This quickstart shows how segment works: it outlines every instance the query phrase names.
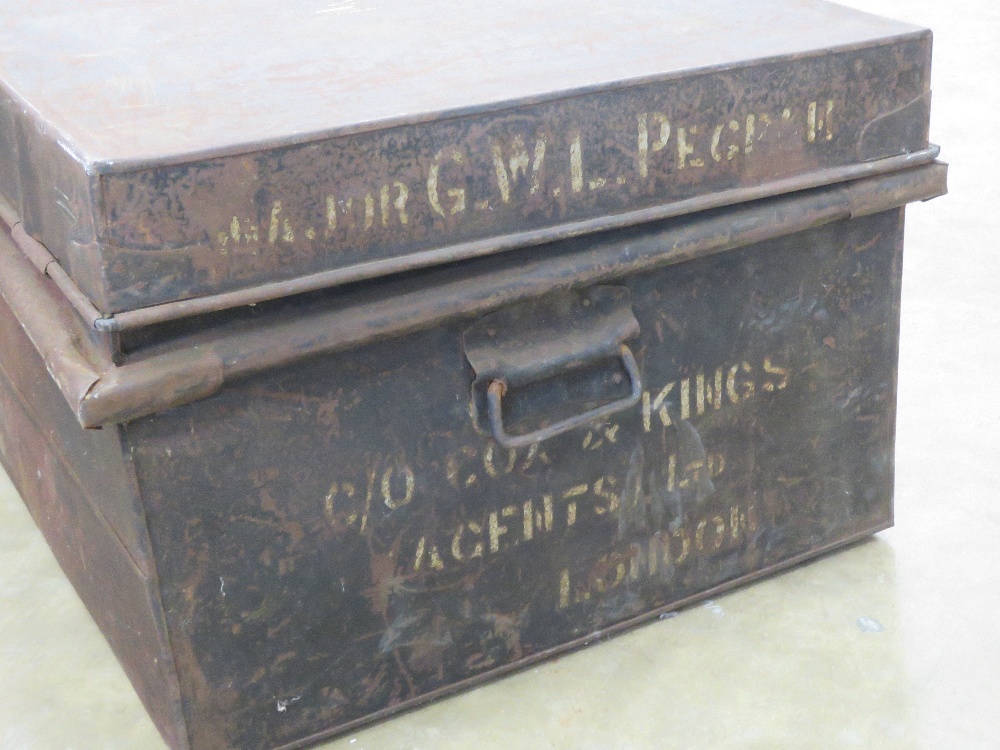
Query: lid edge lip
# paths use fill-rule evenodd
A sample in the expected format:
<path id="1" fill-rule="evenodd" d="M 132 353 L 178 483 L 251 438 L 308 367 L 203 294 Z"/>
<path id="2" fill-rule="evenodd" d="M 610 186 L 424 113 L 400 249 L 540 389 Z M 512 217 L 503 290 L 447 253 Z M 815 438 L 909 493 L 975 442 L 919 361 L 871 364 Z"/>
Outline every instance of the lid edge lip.
<path id="1" fill-rule="evenodd" d="M 341 351 L 437 325 L 460 316 L 480 314 L 560 288 L 608 283 L 612 280 L 776 238 L 875 211 L 884 211 L 945 194 L 947 167 L 939 162 L 778 197 L 779 205 L 769 202 L 747 205 L 737 234 L 719 233 L 718 223 L 730 219 L 710 216 L 679 229 L 681 243 L 663 244 L 660 234 L 647 239 L 645 248 L 638 250 L 629 242 L 610 245 L 584 269 L 564 255 L 557 280 L 535 268 L 528 278 L 511 287 L 504 268 L 474 276 L 475 284 L 453 279 L 394 296 L 390 306 L 382 298 L 345 300 L 344 304 L 290 320 L 276 319 L 267 326 L 256 325 L 233 331 L 207 330 L 208 337 L 148 351 L 134 360 L 118 364 L 83 339 L 73 342 L 72 332 L 81 324 L 71 304 L 16 246 L 10 235 L 0 236 L 0 253 L 12 272 L 0 275 L 0 293 L 33 343 L 83 428 L 120 424 L 207 397 L 229 381 L 314 356 Z"/>
<path id="2" fill-rule="evenodd" d="M 932 144 L 923 150 L 793 176 L 755 186 L 700 195 L 682 201 L 525 232 L 517 232 L 497 237 L 451 245 L 393 258 L 299 276 L 235 290 L 211 294 L 115 312 L 104 325 L 124 331 L 331 288 L 360 281 L 390 281 L 393 275 L 404 271 L 429 270 L 444 264 L 494 256 L 502 257 L 505 251 L 565 240 L 597 232 L 623 229 L 651 221 L 674 219 L 717 208 L 736 207 L 751 201 L 797 194 L 802 191 L 885 175 L 934 163 L 940 153 L 940 147 Z"/>
<path id="3" fill-rule="evenodd" d="M 472 286 L 462 280 L 429 285 L 386 302 L 384 298 L 350 300 L 343 306 L 319 311 L 304 317 L 226 331 L 206 331 L 208 337 L 147 352 L 144 356 L 116 367 L 105 395 L 112 396 L 120 390 L 121 402 L 108 401 L 89 416 L 96 424 L 121 423 L 159 412 L 163 405 L 174 406 L 195 401 L 223 387 L 226 382 L 292 364 L 306 358 L 342 352 L 436 326 L 459 317 L 485 314 L 509 304 L 545 295 L 557 289 L 612 284 L 618 279 L 817 228 L 841 220 L 887 211 L 944 194 L 947 167 L 937 162 L 779 197 L 780 206 L 768 202 L 746 207 L 741 232 L 724 238 L 718 231 L 718 222 L 729 220 L 715 216 L 678 231 L 686 238 L 683 247 L 663 251 L 659 237 L 652 241 L 657 250 L 635 254 L 623 247 L 612 247 L 588 269 L 577 268 L 554 283 L 547 273 L 535 272 L 529 280 L 512 287 L 500 278 L 507 273 L 502 269 L 476 277 Z M 178 367 L 192 387 L 171 393 Z M 612 257 L 629 257 L 628 269 L 615 264 Z M 160 369 L 174 379 L 161 384 L 158 380 Z M 148 387 L 135 388 L 135 384 L 149 380 Z"/>

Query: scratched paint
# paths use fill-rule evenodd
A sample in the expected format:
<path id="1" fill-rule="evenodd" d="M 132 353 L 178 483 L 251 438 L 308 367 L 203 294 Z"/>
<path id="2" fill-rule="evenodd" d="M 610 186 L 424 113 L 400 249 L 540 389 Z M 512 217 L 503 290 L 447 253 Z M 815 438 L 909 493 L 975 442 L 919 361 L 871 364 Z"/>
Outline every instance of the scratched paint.
<path id="1" fill-rule="evenodd" d="M 859 49 L 802 61 L 770 63 L 754 69 L 719 72 L 524 105 L 514 110 L 433 120 L 252 153 L 105 177 L 108 222 L 101 235 L 109 308 L 124 309 L 249 286 L 289 276 L 343 269 L 364 277 L 386 269 L 364 265 L 376 261 L 409 267 L 431 261 L 428 254 L 450 246 L 459 257 L 492 251 L 495 238 L 511 233 L 554 232 L 569 224 L 670 205 L 700 195 L 766 185 L 786 177 L 816 172 L 886 155 L 918 151 L 926 146 L 926 127 L 879 129 L 880 143 L 863 143 L 873 117 L 898 110 L 923 95 L 926 40 L 911 40 L 892 48 Z"/>
<path id="2" fill-rule="evenodd" d="M 629 410 L 533 445 L 512 450 L 498 446 L 472 417 L 472 373 L 464 354 L 464 334 L 477 320 L 466 319 L 243 379 L 204 400 L 125 425 L 140 487 L 149 488 L 149 529 L 163 592 L 171 640 L 182 662 L 181 692 L 193 697 L 191 723 L 237 747 L 265 739 L 273 745 L 290 744 L 306 720 L 334 726 L 408 701 L 610 627 L 890 521 L 898 216 L 890 211 L 625 279 L 640 334 L 628 342 L 638 361 L 646 398 Z M 546 419 L 569 387 L 566 374 L 557 374 L 520 395 L 536 418 Z M 535 142 L 526 138 L 522 148 L 502 150 L 505 174 L 528 192 Z M 594 398 L 615 399 L 617 364 L 587 369 L 584 381 Z M 460 165 L 447 151 L 440 160 L 442 209 L 451 208 L 444 188 Z M 375 192 L 376 226 L 382 198 Z M 666 147 L 657 155 L 678 158 Z"/>
<path id="3" fill-rule="evenodd" d="M 571 129 L 565 138 L 550 124 L 539 125 L 534 137 L 533 158 L 529 154 L 524 133 L 506 134 L 497 126 L 487 140 L 495 180 L 486 195 L 469 197 L 466 187 L 444 187 L 449 162 L 460 165 L 477 159 L 476 149 L 486 149 L 486 144 L 444 147 L 435 154 L 417 185 L 426 184 L 426 203 L 434 214 L 444 218 L 518 202 L 550 194 L 554 198 L 562 195 L 560 154 L 551 153 L 546 171 L 547 141 L 569 143 L 567 156 L 570 196 L 611 188 L 625 195 L 629 185 L 638 182 L 641 190 L 650 188 L 650 164 L 659 152 L 670 149 L 676 163 L 653 163 L 654 174 L 727 166 L 736 158 L 767 152 L 773 154 L 773 150 L 763 148 L 782 138 L 790 142 L 804 138 L 809 143 L 834 139 L 834 99 L 821 104 L 813 100 L 803 107 L 805 123 L 793 121 L 793 110 L 786 107 L 780 117 L 764 113 L 747 115 L 738 122 L 734 118 L 713 127 L 696 124 L 682 124 L 674 128 L 667 114 L 640 112 L 634 118 L 639 131 L 634 168 L 625 164 L 626 173 L 589 177 L 584 153 L 592 148 L 621 149 L 604 133 L 603 142 L 585 144 L 579 129 Z M 322 241 L 346 239 L 347 227 L 356 227 L 355 205 L 364 206 L 360 224 L 363 235 L 375 229 L 375 195 L 379 195 L 379 216 L 382 229 L 406 230 L 409 223 L 406 208 L 412 186 L 396 179 L 353 196 L 338 185 L 326 199 L 324 215 L 306 219 L 306 235 L 313 240 L 320 237 L 314 228 L 327 222 Z M 272 203 L 270 229 L 265 241 L 261 238 L 252 219 L 233 215 L 226 230 L 217 231 L 215 245 L 221 252 L 233 245 L 273 244 L 295 241 L 295 230 L 289 220 L 278 224 L 282 201 Z M 462 185 L 466 172 L 459 171 L 451 178 L 451 185 Z M 597 156 L 594 161 L 606 162 L 608 158 Z M 345 231 L 337 236 L 338 223 Z M 335 195 L 347 196 L 338 203 Z M 704 135 L 713 132 L 707 144 Z M 390 199 L 393 189 L 398 197 Z"/>

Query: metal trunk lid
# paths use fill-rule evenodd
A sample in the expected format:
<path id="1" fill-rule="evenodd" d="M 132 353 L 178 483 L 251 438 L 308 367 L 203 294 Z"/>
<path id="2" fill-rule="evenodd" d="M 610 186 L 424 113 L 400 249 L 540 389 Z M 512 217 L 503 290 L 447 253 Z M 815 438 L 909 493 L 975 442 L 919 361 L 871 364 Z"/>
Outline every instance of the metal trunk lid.
<path id="1" fill-rule="evenodd" d="M 589 233 L 882 173 L 934 160 L 927 142 L 931 32 L 816 0 L 707 1 L 692 6 L 646 0 L 613 7 L 596 1 L 538 0 L 484 6 L 453 2 L 305 2 L 291 8 L 263 2 L 147 3 L 14 0 L 0 34 L 0 187 L 5 217 L 35 243 L 38 259 L 87 319 L 106 329 L 124 329 L 503 251 Z"/>

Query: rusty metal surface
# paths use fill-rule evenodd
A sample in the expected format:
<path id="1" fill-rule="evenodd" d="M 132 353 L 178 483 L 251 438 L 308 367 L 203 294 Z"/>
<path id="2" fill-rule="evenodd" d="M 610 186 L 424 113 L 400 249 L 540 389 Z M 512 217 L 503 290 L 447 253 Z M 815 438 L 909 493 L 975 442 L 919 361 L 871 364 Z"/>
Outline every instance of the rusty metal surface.
<path id="1" fill-rule="evenodd" d="M 508 250 L 521 243 L 533 245 L 546 238 L 551 240 L 668 218 L 816 187 L 894 172 L 931 163 L 937 158 L 940 148 L 932 145 L 926 149 L 902 155 L 787 178 L 756 187 L 727 190 L 622 214 L 563 225 L 559 228 L 512 235 L 478 244 L 470 249 L 472 256 L 485 249 Z M 342 270 L 333 270 L 267 283 L 231 292 L 170 302 L 123 312 L 96 321 L 95 325 L 102 330 L 120 331 L 137 329 L 179 319 L 328 288 L 352 278 Z M 455 259 L 458 248 L 429 251 L 433 257 L 423 259 L 438 262 L 449 262 Z M 374 268 L 368 265 L 368 270 L 377 275 L 390 270 L 386 264 Z"/>
<path id="2" fill-rule="evenodd" d="M 568 241 L 550 249 L 544 261 L 531 256 L 531 250 L 511 254 L 501 263 L 485 260 L 425 276 L 416 286 L 411 278 L 311 302 L 298 299 L 273 310 L 252 307 L 230 312 L 227 321 L 193 320 L 170 332 L 160 331 L 122 340 L 133 353 L 117 366 L 103 349 L 89 341 L 85 328 L 51 284 L 38 278 L 10 240 L 0 236 L 0 254 L 8 271 L 0 278 L 0 293 L 12 306 L 82 424 L 89 427 L 126 421 L 215 393 L 226 380 L 327 352 L 430 326 L 458 315 L 489 311 L 499 305 L 538 296 L 549 291 L 615 279 L 624 274 L 686 260 L 849 217 L 876 212 L 945 193 L 947 166 L 937 164 L 758 203 L 724 214 L 650 225 L 643 230 Z"/>
<path id="3" fill-rule="evenodd" d="M 0 299 L 0 341 L 4 355 L 0 360 L 0 374 L 5 378 L 9 388 L 32 414 L 32 418 L 48 438 L 56 443 L 72 467 L 70 472 L 93 504 L 93 512 L 102 518 L 120 542 L 135 567 L 144 575 L 149 575 L 153 567 L 150 557 L 141 507 L 129 479 L 130 473 L 124 465 L 117 427 L 110 427 L 106 430 L 81 430 L 74 414 L 51 377 L 47 376 L 44 362 L 5 302 Z"/>
<path id="4" fill-rule="evenodd" d="M 99 349 L 91 343 L 85 323 L 50 279 L 44 277 L 15 244 L 13 237 L 8 232 L 0 232 L 0 257 L 3 261 L 3 272 L 0 276 L 0 293 L 15 318 L 44 360 L 46 369 L 58 386 L 61 393 L 74 411 L 100 377 L 102 370 L 111 363 L 108 358 L 102 359 Z"/>
<path id="5" fill-rule="evenodd" d="M 159 599 L 156 574 L 135 479 L 123 450 L 120 431 L 114 427 L 98 431 L 83 431 L 52 380 L 45 375 L 45 365 L 4 301 L 0 304 L 0 459 L 64 571 L 108 641 L 142 701 L 168 743 L 179 750 L 187 747 L 181 712 L 179 688 Z"/>
<path id="6" fill-rule="evenodd" d="M 83 5 L 67 0 L 8 0 L 0 36 L 0 79 L 60 131 L 63 142 L 89 162 L 114 161 L 108 166 L 129 169 L 136 160 L 152 160 L 281 139 L 311 139 L 315 133 L 353 131 L 368 124 L 410 122 L 442 112 L 461 111 L 638 79 L 685 73 L 706 67 L 850 46 L 921 31 L 918 27 L 814 0 L 757 0 L 753 4 L 729 0 L 704 0 L 696 5 L 643 0 L 612 7 L 599 0 L 513 0 L 503 3 L 415 0 L 406 4 L 361 0 L 333 4 L 320 0 L 277 6 L 264 0 L 213 3 L 179 0 L 168 7 L 156 3 L 96 0 Z"/>
<path id="7" fill-rule="evenodd" d="M 163 584 L 146 590 L 156 614 L 163 595 L 183 698 L 185 729 L 150 675 L 129 674 L 175 747 L 187 731 L 195 748 L 278 746 L 380 716 L 581 642 L 596 630 L 620 628 L 653 610 L 730 585 L 891 523 L 891 447 L 901 211 L 894 207 L 943 193 L 946 167 L 932 165 L 624 232 L 568 241 L 544 259 L 487 259 L 342 295 L 290 301 L 250 319 L 180 321 L 150 336 L 118 367 L 93 351 L 69 305 L 7 239 L 2 293 L 29 325 L 5 318 L 11 337 L 27 348 L 22 325 L 53 370 L 66 360 L 99 378 L 87 394 L 118 409 L 170 410 L 137 419 L 124 428 L 140 482 L 105 475 L 143 499 L 130 517 L 151 533 L 152 560 L 143 563 Z M 494 330 L 501 340 L 542 342 L 532 350 L 556 364 L 531 365 L 523 351 L 510 360 L 501 416 L 512 437 L 542 433 L 551 424 L 622 402 L 630 385 L 642 384 L 638 406 L 511 452 L 498 446 L 477 413 L 470 331 Z M 609 281 L 617 302 L 582 329 L 608 331 L 607 341 L 584 341 L 561 354 L 546 349 L 557 310 L 580 306 Z M 73 434 L 50 387 L 37 420 L 46 434 Z M 107 616 L 112 603 L 67 567 L 86 600 Z M 624 358 L 598 356 L 624 341 L 635 353 L 638 377 L 629 374 Z M 22 485 L 33 464 L 19 454 L 6 459 Z M 29 356 L 19 360 L 24 383 L 43 367 Z M 137 658 L 113 628 L 108 634 L 125 661 Z M 10 404 L 10 435 L 30 430 Z M 88 494 L 73 511 L 102 517 Z M 509 305 L 527 299 L 535 314 L 514 315 Z M 92 454 L 91 476 L 115 462 Z M 126 511 L 111 522 L 120 533 L 130 521 Z M 129 542 L 104 530 L 105 544 Z"/>
<path id="8" fill-rule="evenodd" d="M 642 229 L 568 241 L 550 249 L 545 259 L 538 259 L 530 249 L 511 254 L 501 263 L 488 259 L 429 274 L 417 280 L 410 277 L 341 295 L 321 296 L 311 304 L 296 299 L 273 308 L 252 308 L 231 312 L 223 324 L 205 326 L 213 321 L 195 320 L 152 334 L 153 347 L 146 338 L 122 340 L 138 347 L 76 405 L 83 424 L 89 426 L 132 419 L 215 392 L 222 382 L 319 354 L 430 326 L 460 315 L 486 312 L 500 305 L 534 297 L 556 290 L 614 280 L 628 273 L 679 262 L 858 215 L 880 211 L 945 193 L 947 167 L 937 164 L 862 181 L 761 202 L 722 214 L 650 225 Z"/>
<path id="9" fill-rule="evenodd" d="M 626 342 L 638 336 L 640 327 L 632 313 L 629 290 L 622 286 L 599 285 L 507 306 L 482 318 L 463 333 L 465 355 L 473 371 L 471 417 L 482 432 L 492 435 L 499 445 L 508 448 L 527 447 L 579 427 L 599 421 L 635 406 L 642 394 L 642 382 L 636 361 Z M 564 414 L 554 420 L 551 401 L 536 386 L 558 376 L 564 379 L 565 390 L 559 408 Z M 531 422 L 536 408 L 548 416 L 545 425 L 513 434 L 509 430 L 510 423 Z M 614 383 L 594 379 L 588 371 L 600 366 L 607 368 Z M 610 384 L 619 396 L 603 404 L 584 407 L 584 403 L 601 401 Z M 535 398 L 523 398 L 534 390 Z M 523 397 L 514 399 L 512 390 Z"/>
<path id="10" fill-rule="evenodd" d="M 394 4 L 366 0 L 288 7 L 227 3 L 205 9 L 188 0 L 171 8 L 107 0 L 69 9 L 68 0 L 14 1 L 0 47 L 0 212 L 12 232 L 0 234 L 0 339 L 0 455 L 171 747 L 198 750 L 289 748 L 475 683 L 890 525 L 903 204 L 945 193 L 946 169 L 928 143 L 930 32 L 811 0 L 713 1 L 691 8 L 645 0 L 620 8 L 552 0 L 486 8 L 454 2 Z M 238 32 L 250 20 L 271 35 L 252 55 Z"/>
<path id="11" fill-rule="evenodd" d="M 22 222 L 16 221 L 9 225 L 11 236 L 15 243 L 41 273 L 50 277 L 63 295 L 73 306 L 85 323 L 94 329 L 102 316 L 46 248 L 25 232 Z"/>
<path id="12" fill-rule="evenodd" d="M 494 78 L 504 84 L 491 98 L 490 75 L 461 95 L 465 109 L 450 111 L 444 103 L 459 94 L 435 86 L 443 72 L 434 67 L 378 75 L 375 95 L 357 81 L 338 80 L 344 99 L 324 112 L 326 132 L 309 134 L 310 99 L 279 110 L 286 129 L 254 141 L 258 112 L 238 120 L 216 100 L 210 108 L 186 91 L 191 123 L 179 128 L 185 109 L 174 110 L 166 121 L 155 98 L 115 111 L 120 130 L 146 140 L 150 156 L 140 163 L 120 155 L 103 164 L 73 150 L 74 137 L 89 138 L 88 119 L 102 110 L 83 94 L 96 83 L 81 65 L 76 98 L 58 105 L 35 77 L 43 65 L 21 74 L 29 81 L 5 102 L 14 122 L 19 184 L 8 198 L 19 202 L 28 233 L 44 243 L 100 311 L 112 313 L 320 274 L 312 283 L 344 283 L 650 218 L 645 212 L 679 210 L 688 199 L 736 201 L 747 188 L 773 195 L 789 177 L 807 175 L 812 186 L 830 180 L 828 170 L 927 149 L 930 33 L 821 4 L 769 2 L 752 10 L 723 0 L 692 10 L 652 3 L 623 8 L 594 44 L 592 26 L 571 24 L 567 43 L 575 55 L 587 47 L 589 64 L 568 76 L 551 72 L 567 62 L 532 61 L 532 84 L 515 68 L 490 60 Z M 421 104 L 395 119 L 375 116 L 371 99 L 399 106 L 392 87 L 418 75 Z M 232 124 L 225 142 L 197 131 L 220 126 L 203 108 Z M 300 75 L 301 85 L 322 90 L 323 71 L 309 66 Z M 148 85 L 165 87 L 164 102 L 185 78 L 160 82 L 153 64 Z M 213 72 L 224 77 L 256 60 L 247 55 Z M 438 28 L 434 36 L 440 47 L 469 45 Z M 20 39 L 8 56 L 7 79 L 18 78 L 9 60 L 25 54 Z M 541 15 L 571 10 L 555 0 L 539 5 Z M 534 37 L 528 47 L 561 48 L 546 29 L 545 44 Z M 657 34 L 657 45 L 634 47 L 629 39 Z M 58 34 L 59 26 L 40 11 L 39 24 Z M 664 14 L 687 18 L 690 25 L 667 23 Z M 366 63 L 358 80 L 372 74 Z M 727 32 L 739 38 L 726 47 Z"/>
<path id="13" fill-rule="evenodd" d="M 473 377 L 463 341 L 476 316 L 238 380 L 212 397 L 125 425 L 147 513 L 192 744 L 196 749 L 276 747 L 419 699 L 692 596 L 891 523 L 894 405 L 902 210 L 896 209 L 621 279 L 641 332 L 631 345 L 645 384 L 639 405 L 619 415 L 521 449 L 503 450 L 470 419 Z M 582 411 L 617 398 L 623 384 L 614 361 L 511 387 L 508 397 L 529 404 L 524 417 L 543 424 L 565 408 Z"/>
<path id="14" fill-rule="evenodd" d="M 826 169 L 927 148 L 926 107 L 904 108 L 924 98 L 928 81 L 929 35 L 868 49 L 748 67 L 522 107 L 515 110 L 404 126 L 267 151 L 103 177 L 107 224 L 100 240 L 108 304 L 113 312 L 337 269 L 339 283 L 526 245 L 530 231 L 540 240 L 575 231 L 561 226 L 638 211 L 727 190 L 765 185 L 794 175 L 811 174 L 819 184 Z M 909 127 L 870 129 L 871 120 L 902 107 Z"/>

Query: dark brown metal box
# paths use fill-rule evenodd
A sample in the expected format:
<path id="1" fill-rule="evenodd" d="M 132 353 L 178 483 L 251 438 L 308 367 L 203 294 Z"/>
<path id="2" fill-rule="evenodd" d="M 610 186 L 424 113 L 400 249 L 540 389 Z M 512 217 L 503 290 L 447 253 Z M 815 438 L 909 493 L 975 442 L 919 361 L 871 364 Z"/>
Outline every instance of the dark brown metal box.
<path id="1" fill-rule="evenodd" d="M 930 32 L 816 1 L 598 3 L 546 0 L 481 7 L 445 2 L 391 5 L 368 0 L 303 7 L 253 3 L 15 2 L 0 33 L 0 295 L 0 457 L 71 580 L 104 632 L 171 748 L 293 748 L 567 649 L 887 527 L 892 521 L 893 443 L 903 206 L 944 193 L 946 169 L 928 142 Z"/>

